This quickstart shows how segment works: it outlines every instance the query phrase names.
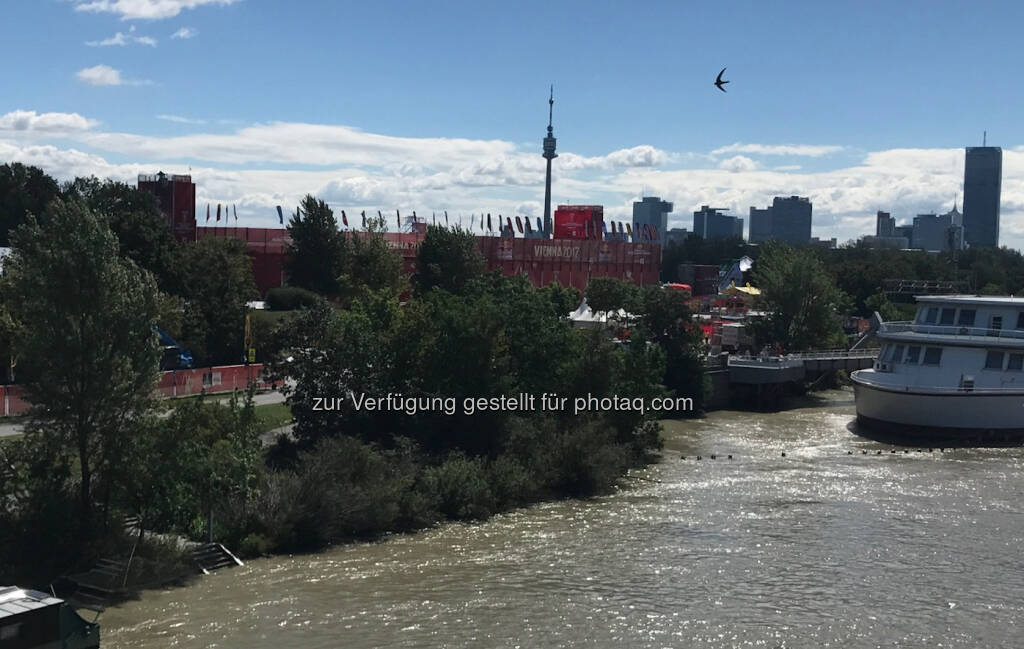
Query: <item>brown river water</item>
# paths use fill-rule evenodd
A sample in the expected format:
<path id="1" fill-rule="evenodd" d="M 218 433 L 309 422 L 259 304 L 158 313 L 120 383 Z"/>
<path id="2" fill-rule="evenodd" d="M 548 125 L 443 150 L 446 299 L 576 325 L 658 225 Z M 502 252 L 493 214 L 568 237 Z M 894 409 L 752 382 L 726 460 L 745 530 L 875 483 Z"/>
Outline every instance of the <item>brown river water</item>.
<path id="1" fill-rule="evenodd" d="M 829 391 L 807 399 L 802 408 L 780 413 L 716 412 L 699 421 L 666 422 L 664 459 L 632 475 L 620 492 L 600 499 L 542 504 L 475 524 L 452 524 L 379 542 L 338 547 L 318 554 L 262 559 L 200 579 L 190 586 L 146 593 L 140 599 L 109 610 L 101 617 L 103 647 L 354 648 L 393 647 L 1024 647 L 1024 448 L 909 451 L 854 436 L 852 391 Z"/>

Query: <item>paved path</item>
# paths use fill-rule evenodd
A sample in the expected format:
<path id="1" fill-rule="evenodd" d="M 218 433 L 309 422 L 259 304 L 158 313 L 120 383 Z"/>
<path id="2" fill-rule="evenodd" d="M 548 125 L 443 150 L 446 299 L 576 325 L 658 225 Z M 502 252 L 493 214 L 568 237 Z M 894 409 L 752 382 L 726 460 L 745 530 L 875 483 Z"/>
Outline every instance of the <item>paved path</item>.
<path id="1" fill-rule="evenodd" d="M 269 391 L 254 395 L 254 404 L 258 406 L 276 403 L 283 403 L 285 400 L 284 395 L 277 391 Z M 0 438 L 5 437 L 22 434 L 22 424 L 19 417 L 16 423 L 4 422 L 4 418 L 0 416 Z M 227 402 L 230 398 L 230 394 L 220 393 L 216 393 L 209 396 L 211 400 L 219 402 Z M 167 399 L 168 405 L 172 404 L 174 399 Z"/>

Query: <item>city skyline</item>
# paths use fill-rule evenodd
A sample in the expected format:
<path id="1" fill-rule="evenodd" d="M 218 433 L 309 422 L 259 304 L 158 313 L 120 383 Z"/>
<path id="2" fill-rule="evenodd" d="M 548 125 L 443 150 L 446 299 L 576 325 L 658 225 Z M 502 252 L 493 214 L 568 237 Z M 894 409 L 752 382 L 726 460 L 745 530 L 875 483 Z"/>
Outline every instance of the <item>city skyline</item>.
<path id="1" fill-rule="evenodd" d="M 611 4 L 568 2 L 554 8 L 531 3 L 513 13 L 490 7 L 450 9 L 397 2 L 408 21 L 393 23 L 394 9 L 309 2 L 304 12 L 256 0 L 74 0 L 6 6 L 4 14 L 19 26 L 9 46 L 26 55 L 7 82 L 15 91 L 0 101 L 0 161 L 34 164 L 61 179 L 90 174 L 131 182 L 140 173 L 191 173 L 197 184 L 197 204 L 237 203 L 241 225 L 275 226 L 275 205 L 293 206 L 309 192 L 340 208 L 462 212 L 543 216 L 545 159 L 541 156 L 550 82 L 557 87 L 554 131 L 558 136 L 558 156 L 553 162 L 552 204 L 603 204 L 608 219 L 630 221 L 633 202 L 647 194 L 675 204 L 667 227 L 692 227 L 692 213 L 702 205 L 720 206 L 739 216 L 780 196 L 806 196 L 814 205 L 813 236 L 847 241 L 873 232 L 876 211 L 885 210 L 904 223 L 918 214 L 945 211 L 953 200 L 963 203 L 964 148 L 979 145 L 986 128 L 990 145 L 1003 147 L 1000 244 L 1024 248 L 1024 139 L 1015 117 L 1024 96 L 998 79 L 1011 77 L 1022 53 L 967 43 L 946 53 L 923 45 L 979 26 L 981 18 L 958 8 L 943 16 L 883 6 L 836 9 L 798 2 L 779 9 L 735 2 L 722 9 L 650 3 L 628 9 Z M 996 3 L 985 23 L 994 37 L 1008 36 L 1024 10 L 1009 3 Z M 708 46 L 718 37 L 699 26 L 729 24 L 736 45 L 725 52 Z M 728 94 L 713 87 L 714 75 L 728 64 Z M 620 47 L 643 25 L 638 47 Z M 848 29 L 841 34 L 825 33 L 839 19 Z M 635 100 L 657 88 L 657 102 Z M 483 24 L 496 30 L 504 39 L 479 32 Z"/>

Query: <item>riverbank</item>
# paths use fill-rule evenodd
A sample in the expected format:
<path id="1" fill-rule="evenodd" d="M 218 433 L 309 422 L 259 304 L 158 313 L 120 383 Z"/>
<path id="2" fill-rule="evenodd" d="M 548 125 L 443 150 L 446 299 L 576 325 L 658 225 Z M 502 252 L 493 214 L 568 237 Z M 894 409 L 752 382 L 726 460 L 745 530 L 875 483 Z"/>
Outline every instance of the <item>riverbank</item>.
<path id="1" fill-rule="evenodd" d="M 809 396 L 801 408 L 777 413 L 712 412 L 705 419 L 665 422 L 663 461 L 630 473 L 629 487 L 599 498 L 548 502 L 500 514 L 485 522 L 453 522 L 415 534 L 389 536 L 381 542 L 340 545 L 320 553 L 257 559 L 182 588 L 148 593 L 103 615 L 104 645 L 114 648 L 244 646 L 259 649 L 282 646 L 421 647 L 591 646 L 596 648 L 685 646 L 703 649 L 742 646 L 880 646 L 1015 647 L 1024 612 L 1018 596 L 1024 586 L 1024 571 L 1014 570 L 1013 548 L 1020 544 L 1013 521 L 1024 515 L 1024 449 L 961 449 L 951 453 L 888 454 L 888 447 L 852 435 L 852 393 L 828 391 Z"/>

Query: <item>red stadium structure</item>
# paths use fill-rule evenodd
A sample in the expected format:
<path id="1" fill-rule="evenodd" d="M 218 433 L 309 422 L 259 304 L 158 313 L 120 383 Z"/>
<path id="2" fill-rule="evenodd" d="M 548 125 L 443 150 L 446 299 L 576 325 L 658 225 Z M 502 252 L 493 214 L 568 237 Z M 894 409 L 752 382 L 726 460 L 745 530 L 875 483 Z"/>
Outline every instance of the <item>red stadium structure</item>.
<path id="1" fill-rule="evenodd" d="M 526 276 L 534 284 L 540 286 L 556 281 L 583 291 L 591 277 L 617 277 L 641 285 L 658 283 L 660 248 L 656 243 L 634 243 L 615 241 L 497 237 L 476 237 L 477 245 L 490 270 L 500 270 L 506 275 L 518 274 Z M 231 237 L 245 241 L 252 257 L 256 283 L 261 293 L 283 284 L 285 279 L 284 262 L 289 236 L 284 229 L 198 227 L 197 238 L 214 237 Z M 412 274 L 415 270 L 417 249 L 425 233 L 384 233 L 388 245 L 402 255 L 405 273 Z"/>
<path id="2" fill-rule="evenodd" d="M 537 286 L 555 282 L 584 291 L 591 277 L 618 277 L 639 285 L 654 284 L 659 282 L 660 246 L 653 242 L 642 243 L 602 240 L 603 206 L 559 206 L 555 213 L 555 239 L 511 237 L 477 236 L 477 244 L 490 270 L 501 270 L 504 275 L 522 274 Z M 286 282 L 285 261 L 290 238 L 286 228 L 207 227 L 195 225 L 195 187 L 189 176 L 167 176 L 161 172 L 155 176 L 139 176 L 139 188 L 156 193 L 165 217 L 176 239 L 183 242 L 194 241 L 210 237 L 238 239 L 245 242 L 252 260 L 255 280 L 261 294 Z M 411 225 L 413 232 L 384 234 L 389 246 L 402 255 L 405 273 L 414 273 L 418 245 L 425 238 L 426 222 L 421 220 Z M 349 231 L 352 236 L 360 236 L 359 232 Z"/>
<path id="3" fill-rule="evenodd" d="M 189 175 L 166 175 L 162 171 L 155 175 L 138 175 L 138 188 L 151 193 L 156 196 L 160 210 L 163 214 L 174 237 L 179 241 L 194 241 L 196 234 L 195 203 L 195 186 Z"/>

